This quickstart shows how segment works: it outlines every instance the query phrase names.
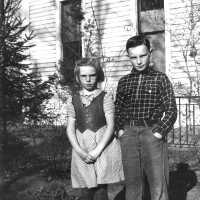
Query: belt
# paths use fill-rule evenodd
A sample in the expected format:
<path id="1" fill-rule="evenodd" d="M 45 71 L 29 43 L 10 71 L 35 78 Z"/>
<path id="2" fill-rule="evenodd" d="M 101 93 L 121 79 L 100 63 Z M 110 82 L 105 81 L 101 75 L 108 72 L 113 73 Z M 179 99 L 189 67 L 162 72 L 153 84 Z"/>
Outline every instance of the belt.
<path id="1" fill-rule="evenodd" d="M 128 124 L 127 122 L 126 125 L 128 125 L 132 127 L 133 126 L 141 126 L 150 127 L 156 124 L 157 122 L 158 124 L 158 120 L 146 120 L 142 119 L 140 120 L 130 120 Z"/>

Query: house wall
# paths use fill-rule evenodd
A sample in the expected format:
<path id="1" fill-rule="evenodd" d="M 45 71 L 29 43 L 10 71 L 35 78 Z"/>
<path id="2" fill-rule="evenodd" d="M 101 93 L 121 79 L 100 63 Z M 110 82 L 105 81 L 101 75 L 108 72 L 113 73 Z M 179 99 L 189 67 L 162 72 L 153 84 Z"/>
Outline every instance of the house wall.
<path id="1" fill-rule="evenodd" d="M 199 22 L 197 22 L 192 32 L 190 30 L 191 9 L 193 9 L 194 21 L 199 20 L 200 22 L 200 2 L 197 0 L 178 0 L 174 1 L 170 0 L 168 2 L 168 18 L 166 26 L 166 32 L 168 32 L 170 36 L 170 43 L 169 47 L 170 51 L 168 51 L 169 55 L 168 59 L 170 59 L 169 64 L 169 71 L 170 77 L 175 85 L 179 83 L 186 85 L 189 85 L 189 80 L 192 78 L 197 77 L 197 69 L 199 72 L 199 64 L 195 63 L 195 59 L 198 62 L 200 61 L 199 49 L 200 49 L 200 36 L 199 32 L 200 24 Z M 194 43 L 197 50 L 197 55 L 194 60 L 190 55 L 192 36 L 194 39 Z M 186 51 L 187 55 L 184 60 L 183 53 Z M 194 4 L 191 8 L 191 1 Z"/>
<path id="2" fill-rule="evenodd" d="M 34 31 L 33 32 L 35 36 L 33 40 L 31 41 L 35 46 L 30 49 L 30 61 L 33 65 L 33 69 L 36 71 L 40 72 L 43 77 L 45 77 L 52 74 L 57 71 L 56 70 L 56 5 L 55 0 L 42 0 L 38 1 L 32 0 L 28 0 L 28 5 L 26 8 L 28 9 L 28 18 L 30 22 L 30 31 Z"/>
<path id="3" fill-rule="evenodd" d="M 104 70 L 107 78 L 105 82 L 106 89 L 115 89 L 118 81 L 120 77 L 130 72 L 131 68 L 130 62 L 128 60 L 125 49 L 126 40 L 137 32 L 137 8 L 136 4 L 137 0 L 82 0 L 83 9 L 86 15 L 87 16 L 94 16 L 101 35 L 101 44 L 104 60 Z M 62 53 L 61 49 L 62 45 L 59 39 L 59 18 L 60 16 L 58 4 L 61 0 L 42 0 L 38 1 L 32 0 L 23 0 L 24 10 L 23 12 L 31 23 L 30 30 L 34 31 L 35 37 L 32 42 L 36 46 L 30 49 L 31 60 L 34 68 L 41 72 L 42 76 L 46 76 L 57 72 L 56 64 L 58 64 L 59 59 L 62 59 Z M 183 55 L 183 48 L 186 44 L 186 41 L 190 35 L 187 25 L 188 25 L 189 13 L 191 7 L 190 2 L 193 1 L 194 7 L 197 9 L 200 4 L 199 0 L 165 0 L 166 29 L 165 33 L 166 41 L 166 72 L 174 84 L 181 82 L 185 84 L 189 82 L 187 70 Z M 192 76 L 196 76 L 196 66 L 194 62 L 194 59 L 188 56 L 187 64 Z M 199 49 L 199 42 L 196 42 L 197 49 Z M 197 24 L 196 30 L 199 30 L 199 25 Z M 196 59 L 200 60 L 199 56 L 197 55 Z M 57 57 L 59 51 L 60 57 Z"/>
<path id="4" fill-rule="evenodd" d="M 114 90 L 116 87 L 118 79 L 122 76 L 130 72 L 131 67 L 126 54 L 125 47 L 127 39 L 136 33 L 137 22 L 136 1 L 122 0 L 84 0 L 83 3 L 83 8 L 85 12 L 86 16 L 94 17 L 100 33 L 101 37 L 100 41 L 101 43 L 101 49 L 104 59 L 104 71 L 107 78 L 104 85 L 105 89 L 110 90 Z"/>
<path id="5" fill-rule="evenodd" d="M 131 67 L 126 55 L 125 48 L 126 40 L 134 34 L 136 33 L 137 21 L 136 0 L 131 1 L 127 0 L 83 0 L 82 3 L 83 9 L 86 15 L 94 15 L 101 32 L 101 38 L 104 60 L 104 70 L 107 78 L 105 82 L 106 88 L 110 87 L 115 88 L 118 80 L 122 75 L 126 74 L 130 71 Z M 47 76 L 57 71 L 56 64 L 60 58 L 62 61 L 62 45 L 60 40 L 59 42 L 60 26 L 60 9 L 59 5 L 62 0 L 42 0 L 38 1 L 32 0 L 22 0 L 26 2 L 26 11 L 28 7 L 28 18 L 31 23 L 30 31 L 34 31 L 35 37 L 31 42 L 36 45 L 30 49 L 31 61 L 33 64 L 33 68 L 41 72 L 42 76 Z M 60 55 L 58 59 L 58 51 Z"/>

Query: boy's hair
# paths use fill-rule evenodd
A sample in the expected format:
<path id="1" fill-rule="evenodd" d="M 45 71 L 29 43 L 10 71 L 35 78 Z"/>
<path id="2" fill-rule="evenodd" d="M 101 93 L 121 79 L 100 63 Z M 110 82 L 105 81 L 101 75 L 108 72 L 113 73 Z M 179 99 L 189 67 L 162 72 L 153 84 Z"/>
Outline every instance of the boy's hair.
<path id="1" fill-rule="evenodd" d="M 145 45 L 150 52 L 151 50 L 150 43 L 148 39 L 143 35 L 138 35 L 134 36 L 128 39 L 126 45 L 126 50 L 128 53 L 128 49 L 134 47 L 140 46 L 141 45 Z"/>
<path id="2" fill-rule="evenodd" d="M 79 84 L 80 82 L 79 78 L 80 72 L 80 67 L 83 66 L 91 66 L 95 68 L 96 69 L 97 81 L 98 82 L 103 82 L 104 80 L 104 73 L 101 66 L 100 59 L 98 58 L 83 58 L 79 60 L 75 63 L 75 65 L 74 74 L 76 82 Z"/>

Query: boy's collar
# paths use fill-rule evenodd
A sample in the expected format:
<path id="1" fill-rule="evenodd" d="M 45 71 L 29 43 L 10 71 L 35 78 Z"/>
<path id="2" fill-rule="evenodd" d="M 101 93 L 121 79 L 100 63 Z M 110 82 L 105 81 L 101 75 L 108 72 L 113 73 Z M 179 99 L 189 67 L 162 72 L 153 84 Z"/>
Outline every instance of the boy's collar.
<path id="1" fill-rule="evenodd" d="M 151 72 L 152 71 L 151 66 L 150 68 L 149 66 L 144 69 L 145 70 L 139 71 L 137 70 L 133 67 L 131 71 L 131 74 L 147 74 Z"/>

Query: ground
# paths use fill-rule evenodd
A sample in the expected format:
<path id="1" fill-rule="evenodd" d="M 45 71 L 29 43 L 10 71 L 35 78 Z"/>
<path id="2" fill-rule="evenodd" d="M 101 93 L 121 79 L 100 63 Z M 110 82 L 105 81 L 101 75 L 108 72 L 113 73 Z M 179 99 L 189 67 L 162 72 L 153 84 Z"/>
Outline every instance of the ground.
<path id="1" fill-rule="evenodd" d="M 13 140 L 14 142 L 12 146 L 12 154 L 9 154 L 9 160 L 14 161 L 11 168 L 15 173 L 11 176 L 2 178 L 0 170 L 0 200 L 73 200 L 77 200 L 80 195 L 80 190 L 73 190 L 71 187 L 69 171 L 65 170 L 64 175 L 62 170 L 56 171 L 47 170 L 47 166 L 50 169 L 70 169 L 70 159 L 71 151 L 65 147 L 70 145 L 67 143 L 63 143 L 66 139 L 59 136 L 55 136 L 54 132 L 54 137 L 45 139 L 41 145 L 36 147 L 32 145 L 32 149 L 24 148 L 23 143 L 18 142 L 18 146 L 16 146 L 16 140 Z M 170 176 L 170 200 L 200 200 L 200 159 L 199 155 L 200 149 L 196 148 L 170 147 L 169 150 Z M 121 185 L 113 185 L 108 188 L 110 200 L 123 200 L 123 192 L 116 194 L 123 189 Z M 22 158 L 20 166 L 17 157 Z M 48 160 L 41 160 L 41 158 L 48 158 Z M 63 160 L 63 151 L 65 157 Z M 17 165 L 19 170 L 16 171 Z M 52 198 L 56 196 L 59 198 Z M 143 200 L 149 200 L 148 198 Z"/>
<path id="2" fill-rule="evenodd" d="M 24 176 L 19 177 L 12 181 L 0 186 L 0 200 L 24 200 L 29 200 L 25 198 L 25 194 L 27 195 L 28 192 L 35 191 L 40 191 L 44 186 L 45 185 L 51 183 L 53 180 L 43 176 L 42 173 L 38 172 L 36 173 L 27 174 Z M 175 200 L 200 200 L 200 169 L 191 170 L 193 171 L 197 177 L 197 181 L 198 180 L 192 188 L 188 191 L 186 196 L 183 196 L 183 191 L 180 192 L 180 188 L 176 188 L 176 185 L 173 191 L 172 198 L 170 199 Z M 68 194 L 73 197 L 77 197 L 80 195 L 80 191 L 77 190 L 73 190 L 70 185 L 70 181 L 68 178 L 67 180 L 63 181 L 67 189 Z M 109 193 L 110 199 L 117 199 L 118 200 L 123 199 L 121 194 L 121 199 L 119 194 L 117 198 L 116 197 L 116 191 L 119 191 L 123 188 L 119 186 L 113 186 L 109 188 Z M 180 197 L 179 193 L 181 194 L 182 198 L 180 199 Z M 34 198 L 30 200 L 37 200 L 35 199 Z M 185 186 L 182 183 L 183 187 Z"/>

